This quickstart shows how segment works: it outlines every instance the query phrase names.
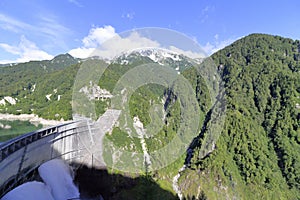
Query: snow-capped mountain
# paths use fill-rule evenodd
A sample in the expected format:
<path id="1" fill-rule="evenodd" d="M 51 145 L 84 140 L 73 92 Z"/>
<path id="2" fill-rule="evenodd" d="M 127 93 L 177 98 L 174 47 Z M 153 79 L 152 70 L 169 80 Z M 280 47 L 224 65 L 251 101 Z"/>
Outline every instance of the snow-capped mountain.
<path id="1" fill-rule="evenodd" d="M 138 49 L 128 52 L 123 53 L 122 55 L 116 58 L 111 62 L 115 64 L 128 65 L 133 64 L 137 62 L 148 63 L 156 63 L 160 65 L 167 65 L 175 69 L 179 72 L 180 72 L 189 67 L 191 67 L 202 62 L 202 59 L 193 59 L 189 58 L 186 56 L 173 51 L 157 48 L 148 48 L 144 49 Z"/>

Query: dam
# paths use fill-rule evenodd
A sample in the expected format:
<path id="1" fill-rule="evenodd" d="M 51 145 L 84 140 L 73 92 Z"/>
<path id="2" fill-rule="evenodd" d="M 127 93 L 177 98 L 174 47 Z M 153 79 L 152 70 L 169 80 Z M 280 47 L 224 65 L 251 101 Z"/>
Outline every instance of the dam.
<path id="1" fill-rule="evenodd" d="M 59 158 L 70 164 L 74 163 L 78 164 L 82 164 L 86 166 L 100 168 L 105 168 L 105 163 L 102 157 L 102 140 L 106 132 L 109 132 L 118 119 L 121 111 L 109 109 L 96 121 L 92 121 L 91 119 L 84 118 L 71 122 L 38 130 L 18 137 L 0 144 L 0 198 L 19 185 L 28 181 L 31 177 L 35 175 L 37 168 L 42 164 L 50 160 Z"/>

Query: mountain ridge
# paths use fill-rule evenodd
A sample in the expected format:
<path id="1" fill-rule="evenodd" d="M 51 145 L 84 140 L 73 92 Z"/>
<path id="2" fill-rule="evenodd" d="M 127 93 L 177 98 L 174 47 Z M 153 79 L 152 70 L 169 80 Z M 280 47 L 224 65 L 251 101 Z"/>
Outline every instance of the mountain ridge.
<path id="1" fill-rule="evenodd" d="M 227 110 L 224 128 L 213 152 L 204 158 L 200 157 L 200 151 L 207 132 L 204 128 L 202 133 L 195 133 L 196 140 L 190 167 L 182 172 L 178 182 L 184 198 L 233 199 L 251 199 L 255 198 L 276 199 L 297 199 L 300 194 L 300 79 L 300 41 L 292 39 L 264 34 L 251 34 L 234 42 L 211 56 L 219 73 L 223 80 L 226 93 Z M 0 112 L 6 112 L 15 114 L 24 113 L 35 113 L 46 118 L 60 120 L 61 118 L 68 119 L 72 117 L 71 105 L 73 84 L 80 65 L 79 60 L 74 59 L 69 66 L 65 65 L 54 66 L 47 71 L 37 62 L 31 62 L 11 67 L 0 68 L 0 80 L 4 81 L 1 86 L 0 100 L 6 96 L 17 99 L 15 105 L 0 106 Z M 180 107 L 175 94 L 165 88 L 150 85 L 138 89 L 133 95 L 129 103 L 132 117 L 137 115 L 145 126 L 151 123 L 151 115 L 147 112 L 153 104 L 160 104 L 163 99 L 166 103 L 165 108 L 166 115 L 164 123 L 169 125 L 152 138 L 145 138 L 150 152 L 169 142 L 176 132 L 180 119 L 174 115 L 180 113 Z M 110 64 L 98 83 L 99 87 L 111 92 L 120 77 L 129 70 L 139 65 L 147 63 L 154 63 L 159 64 L 160 60 L 148 58 L 153 54 L 146 54 L 135 57 L 130 63 L 119 61 Z M 171 62 L 166 61 L 167 64 L 179 69 L 180 73 L 189 80 L 196 94 L 203 119 L 210 112 L 209 93 L 201 76 L 193 69 L 192 64 L 183 68 L 184 63 L 176 64 L 176 59 Z M 167 167 L 148 175 L 166 188 L 171 188 L 172 180 L 186 159 L 182 157 Z M 138 140 L 125 137 L 126 133 L 120 128 L 116 128 L 107 137 L 121 147 L 140 152 L 141 148 Z M 110 99 L 95 102 L 96 111 L 101 115 L 110 104 Z M 12 69 L 19 69 L 25 72 L 25 77 Z M 62 63 L 59 56 L 55 59 Z"/>

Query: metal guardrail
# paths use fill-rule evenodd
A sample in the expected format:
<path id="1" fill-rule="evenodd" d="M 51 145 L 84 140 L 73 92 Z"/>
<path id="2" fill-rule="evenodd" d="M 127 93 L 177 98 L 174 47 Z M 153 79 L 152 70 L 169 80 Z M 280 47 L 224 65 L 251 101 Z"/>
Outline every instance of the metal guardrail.
<path id="1" fill-rule="evenodd" d="M 10 155 L 11 154 L 24 147 L 44 137 L 57 133 L 59 128 L 70 124 L 74 124 L 80 122 L 78 121 L 73 121 L 75 122 L 70 122 L 68 123 L 50 127 L 44 128 L 36 131 L 30 132 L 12 139 L 7 141 L 0 144 L 0 162 Z"/>
<path id="2" fill-rule="evenodd" d="M 81 120 L 59 125 L 45 128 L 22 135 L 12 139 L 0 144 L 0 180 L 4 181 L 0 187 L 0 198 L 5 194 L 20 184 L 25 181 L 26 177 L 30 174 L 34 173 L 38 165 L 43 164 L 38 161 L 38 163 L 34 163 L 26 169 L 26 171 L 22 170 L 26 166 L 23 166 L 24 158 L 26 154 L 31 153 L 27 151 L 27 147 L 34 145 L 35 147 L 34 143 L 40 140 L 45 138 L 45 140 L 40 144 L 32 149 L 33 152 L 35 148 L 44 148 L 44 144 L 46 146 L 50 144 L 52 145 L 68 137 L 72 137 L 84 132 L 88 131 L 87 123 L 84 123 L 84 120 Z M 15 174 L 11 174 L 9 179 L 3 180 L 1 174 L 5 168 L 10 167 L 11 163 L 18 163 L 19 171 Z M 53 159 L 59 156 L 64 156 L 68 154 L 73 155 L 71 154 L 77 151 L 80 151 L 80 149 L 71 149 L 67 152 L 61 152 L 61 155 L 52 155 L 48 158 L 44 159 Z M 15 152 L 16 158 L 10 158 Z M 22 153 L 19 152 L 20 149 Z M 71 125 L 74 124 L 74 126 Z"/>

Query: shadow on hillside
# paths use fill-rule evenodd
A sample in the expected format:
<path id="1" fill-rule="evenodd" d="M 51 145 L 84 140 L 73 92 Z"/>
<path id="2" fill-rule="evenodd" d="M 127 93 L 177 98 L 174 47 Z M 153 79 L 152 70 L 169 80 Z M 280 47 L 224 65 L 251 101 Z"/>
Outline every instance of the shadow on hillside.
<path id="1" fill-rule="evenodd" d="M 76 171 L 75 182 L 78 186 L 81 194 L 81 198 L 96 199 L 96 198 L 101 199 L 98 197 L 102 196 L 104 200 L 139 200 L 137 199 L 146 200 L 153 200 L 160 199 L 169 200 L 178 199 L 174 194 L 161 188 L 158 184 L 154 182 L 152 178 L 147 176 L 140 176 L 133 178 L 128 176 L 117 174 L 111 174 L 105 169 L 101 169 L 89 168 L 81 164 Z"/>

